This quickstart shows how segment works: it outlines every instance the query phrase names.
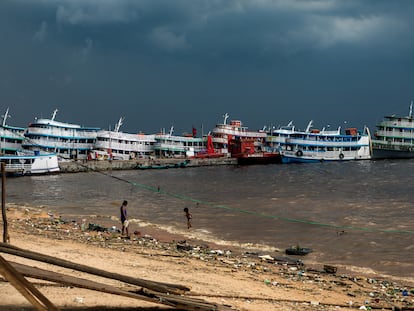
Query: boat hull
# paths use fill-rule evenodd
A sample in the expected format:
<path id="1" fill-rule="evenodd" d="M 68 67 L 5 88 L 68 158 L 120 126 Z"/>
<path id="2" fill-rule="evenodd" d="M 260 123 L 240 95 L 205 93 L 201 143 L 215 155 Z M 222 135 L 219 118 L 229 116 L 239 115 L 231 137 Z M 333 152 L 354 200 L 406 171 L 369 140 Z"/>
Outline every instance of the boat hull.
<path id="1" fill-rule="evenodd" d="M 377 129 L 374 134 L 374 138 L 372 141 L 373 159 L 407 159 L 414 158 L 414 120 L 412 112 L 413 102 L 411 102 L 408 116 L 398 116 L 394 115 L 386 116 L 376 126 Z"/>
<path id="2" fill-rule="evenodd" d="M 142 169 L 140 170 L 147 169 L 160 169 L 179 168 L 185 168 L 190 162 L 190 160 L 186 160 L 178 163 L 169 163 L 163 164 L 159 163 L 149 164 L 148 165 L 140 164 L 136 166 L 136 169 Z"/>
<path id="3" fill-rule="evenodd" d="M 266 155 L 267 154 L 261 155 L 250 155 L 237 157 L 237 161 L 238 165 L 249 165 L 270 164 L 277 164 L 282 162 L 281 156 L 279 153 L 272 154 Z"/>
<path id="4" fill-rule="evenodd" d="M 372 159 L 370 155 L 365 153 L 359 154 L 354 152 L 349 154 L 346 152 L 335 153 L 325 154 L 327 155 L 304 152 L 300 152 L 296 151 L 297 152 L 282 152 L 281 158 L 281 162 L 285 164 L 290 163 L 314 163 L 327 162 L 342 161 L 363 160 L 367 160 Z"/>
<path id="5" fill-rule="evenodd" d="M 373 159 L 409 159 L 414 158 L 414 146 L 412 151 L 395 150 L 385 149 L 373 149 Z"/>
<path id="6" fill-rule="evenodd" d="M 296 163 L 317 163 L 322 162 L 325 160 L 319 159 L 313 159 L 301 157 L 293 157 L 282 155 L 281 158 L 281 163 L 285 164 Z"/>
<path id="7" fill-rule="evenodd" d="M 6 175 L 11 176 L 21 176 L 30 175 L 47 174 L 59 172 L 60 170 L 58 163 L 58 159 L 56 154 L 44 154 L 42 155 L 20 155 L 4 156 L 0 156 L 0 162 L 5 163 L 5 171 Z"/>

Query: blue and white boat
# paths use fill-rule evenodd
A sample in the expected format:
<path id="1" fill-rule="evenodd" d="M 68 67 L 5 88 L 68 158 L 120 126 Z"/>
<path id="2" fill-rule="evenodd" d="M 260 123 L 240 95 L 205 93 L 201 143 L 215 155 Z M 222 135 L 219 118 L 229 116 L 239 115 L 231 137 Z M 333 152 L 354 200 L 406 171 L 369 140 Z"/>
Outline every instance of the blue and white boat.
<path id="1" fill-rule="evenodd" d="M 75 124 L 56 121 L 55 120 L 57 109 L 53 113 L 51 119 L 39 119 L 35 118 L 35 122 L 31 123 L 27 128 L 25 134 L 26 139 L 22 145 L 24 149 L 36 151 L 41 151 L 49 153 L 55 153 L 62 159 L 82 160 L 87 159 L 88 154 L 94 147 L 97 137 L 97 133 L 100 128 L 90 127 L 85 127 Z"/>
<path id="2" fill-rule="evenodd" d="M 343 134 L 340 127 L 336 130 L 327 130 L 324 128 L 321 130 L 313 128 L 313 121 L 310 121 L 305 131 L 296 130 L 291 121 L 288 126 L 273 130 L 269 136 L 268 141 L 273 144 L 273 149 L 277 144 L 280 151 L 282 159 L 282 163 L 305 162 L 339 161 L 356 160 L 366 160 L 371 159 L 372 154 L 371 139 L 369 129 L 365 126 L 363 132 L 359 131 L 355 128 L 346 128 Z"/>
<path id="3" fill-rule="evenodd" d="M 22 176 L 26 175 L 47 174 L 58 172 L 60 171 L 58 164 L 58 158 L 56 154 L 41 154 L 37 152 L 31 152 L 23 151 L 18 153 L 15 155 L 6 155 L 0 156 L 0 163 L 5 163 L 5 173 L 8 175 L 15 175 Z"/>

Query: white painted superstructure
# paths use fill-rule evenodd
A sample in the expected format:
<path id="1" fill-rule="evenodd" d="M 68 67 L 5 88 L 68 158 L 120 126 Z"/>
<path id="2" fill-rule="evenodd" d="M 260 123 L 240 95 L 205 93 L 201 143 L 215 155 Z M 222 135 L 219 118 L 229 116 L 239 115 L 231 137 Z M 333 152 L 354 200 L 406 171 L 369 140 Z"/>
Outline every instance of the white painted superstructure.
<path id="1" fill-rule="evenodd" d="M 155 134 L 150 134 L 150 135 L 138 133 L 139 134 L 125 133 L 121 132 L 120 129 L 124 119 L 121 117 L 117 123 L 113 131 L 109 130 L 101 130 L 97 132 L 97 138 L 91 153 L 89 159 L 106 160 L 106 159 L 121 160 L 128 160 L 138 158 L 148 157 L 154 154 L 154 146 L 156 142 L 155 138 Z"/>
<path id="2" fill-rule="evenodd" d="M 99 128 L 91 127 L 85 127 L 75 124 L 63 122 L 55 121 L 57 110 L 55 110 L 52 115 L 51 119 L 37 119 L 27 127 L 25 134 L 26 139 L 23 143 L 23 148 L 30 150 L 40 150 L 47 152 L 55 153 L 60 157 L 66 159 L 86 159 L 89 152 L 93 149 Z"/>
<path id="3" fill-rule="evenodd" d="M 5 170 L 6 174 L 19 175 L 26 175 L 45 174 L 52 173 L 60 171 L 58 164 L 58 158 L 56 154 L 40 154 L 35 152 L 30 154 L 24 153 L 20 153 L 16 155 L 10 155 L 0 156 L 0 162 L 5 164 Z"/>
<path id="4" fill-rule="evenodd" d="M 212 141 L 215 152 L 230 157 L 231 153 L 230 147 L 232 140 L 236 139 L 241 140 L 247 139 L 250 140 L 254 139 L 254 145 L 256 149 L 260 149 L 266 137 L 266 133 L 262 131 L 250 131 L 247 127 L 243 126 L 241 120 L 231 120 L 229 124 L 227 124 L 227 120 L 229 116 L 227 113 L 223 116 L 224 118 L 224 122 L 216 125 L 211 132 Z"/>
<path id="5" fill-rule="evenodd" d="M 286 127 L 285 126 L 271 131 L 267 139 L 267 144 L 273 148 L 279 148 L 284 163 L 297 162 L 343 161 L 346 160 L 362 160 L 371 159 L 372 154 L 371 145 L 371 139 L 369 129 L 365 126 L 363 132 L 359 131 L 355 128 L 347 128 L 343 134 L 340 127 L 336 130 L 327 130 L 324 128 L 321 130 L 313 128 L 313 121 L 310 121 L 305 131 L 296 130 L 291 121 Z"/>
<path id="6" fill-rule="evenodd" d="M 413 103 L 412 101 L 411 103 L 408 116 L 403 117 L 394 115 L 384 117 L 384 119 L 376 126 L 377 128 L 374 134 L 374 138 L 372 142 L 373 146 L 373 157 L 378 159 L 379 158 L 414 158 L 414 132 Z"/>
<path id="7" fill-rule="evenodd" d="M 2 115 L 2 122 L 0 126 L 0 155 L 11 154 L 16 154 L 17 151 L 22 149 L 22 145 L 24 138 L 24 134 L 25 128 L 10 126 L 6 124 L 8 118 L 10 117 L 9 113 L 9 109 L 8 107 L 4 115 Z"/>
<path id="8" fill-rule="evenodd" d="M 207 147 L 206 145 L 207 141 L 207 137 L 193 137 L 192 135 L 184 136 L 177 136 L 173 135 L 173 128 L 172 126 L 169 133 L 164 132 L 155 135 L 156 142 L 154 148 L 156 156 L 163 157 L 193 157 L 200 153 L 205 153 Z"/>

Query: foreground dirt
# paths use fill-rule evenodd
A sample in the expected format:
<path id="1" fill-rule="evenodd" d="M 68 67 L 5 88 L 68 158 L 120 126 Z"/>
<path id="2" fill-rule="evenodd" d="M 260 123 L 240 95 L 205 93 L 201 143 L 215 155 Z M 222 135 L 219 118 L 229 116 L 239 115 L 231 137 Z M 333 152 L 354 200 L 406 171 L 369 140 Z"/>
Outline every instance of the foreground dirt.
<path id="1" fill-rule="evenodd" d="M 277 257 L 234 249 L 223 249 L 217 246 L 187 239 L 146 228 L 129 238 L 121 237 L 115 226 L 119 222 L 109 219 L 99 220 L 99 224 L 75 220 L 67 222 L 41 208 L 33 208 L 9 205 L 7 211 L 10 243 L 15 246 L 105 270 L 147 280 L 184 285 L 192 289 L 184 295 L 198 298 L 237 310 L 346 310 L 354 309 L 414 310 L 414 284 L 398 284 L 390 280 L 374 279 L 364 276 L 342 274 L 339 270 L 332 274 L 325 271 L 323 265 L 311 267 L 304 266 L 294 258 Z M 54 283 L 29 279 L 51 302 L 61 309 L 80 310 L 153 310 L 168 309 L 168 307 L 130 298 L 106 294 L 99 292 L 71 287 L 64 287 Z M 25 310 L 33 309 L 21 294 L 4 279 L 0 279 L 0 310 Z M 109 280 L 54 266 L 32 261 L 7 254 L 0 254 L 7 260 L 26 264 L 123 288 L 131 288 L 120 281 Z"/>

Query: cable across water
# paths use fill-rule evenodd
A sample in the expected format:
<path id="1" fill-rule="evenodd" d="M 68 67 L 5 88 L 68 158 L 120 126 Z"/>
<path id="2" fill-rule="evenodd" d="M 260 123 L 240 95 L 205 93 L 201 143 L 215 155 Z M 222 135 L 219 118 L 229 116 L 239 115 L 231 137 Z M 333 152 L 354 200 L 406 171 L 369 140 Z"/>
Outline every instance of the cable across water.
<path id="1" fill-rule="evenodd" d="M 230 210 L 236 212 L 245 214 L 258 216 L 270 219 L 275 219 L 295 223 L 301 223 L 315 226 L 346 230 L 386 233 L 393 233 L 414 234 L 414 230 L 404 230 L 390 229 L 372 228 L 364 227 L 346 226 L 331 224 L 324 223 L 316 221 L 286 217 L 274 215 L 263 213 L 258 213 L 254 211 L 240 208 L 236 208 L 225 205 L 221 205 L 205 201 L 200 200 L 187 196 L 162 190 L 157 187 L 147 185 L 130 181 L 129 180 L 114 176 L 101 171 L 93 171 L 123 182 L 125 182 L 137 187 L 150 191 L 158 193 L 185 201 L 200 204 L 211 207 L 217 209 Z"/>

